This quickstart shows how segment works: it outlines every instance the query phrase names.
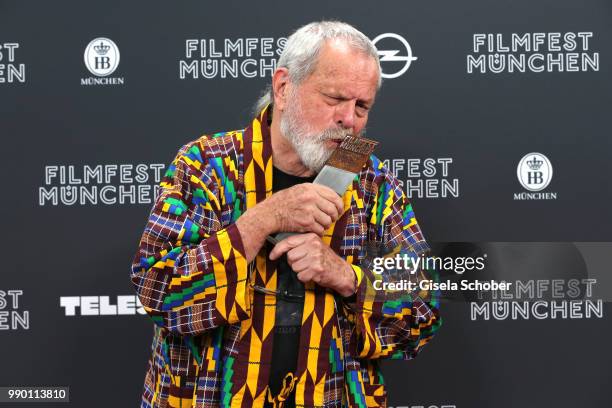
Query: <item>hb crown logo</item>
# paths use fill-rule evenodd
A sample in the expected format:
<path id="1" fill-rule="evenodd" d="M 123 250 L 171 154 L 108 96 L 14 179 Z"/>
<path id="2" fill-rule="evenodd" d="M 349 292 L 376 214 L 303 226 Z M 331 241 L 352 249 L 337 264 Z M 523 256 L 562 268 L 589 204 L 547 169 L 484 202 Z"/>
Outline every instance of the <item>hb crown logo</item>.
<path id="1" fill-rule="evenodd" d="M 529 191 L 540 191 L 546 188 L 552 179 L 553 171 L 551 163 L 545 155 L 534 152 L 526 155 L 520 160 L 517 169 L 517 176 L 522 186 Z"/>
<path id="2" fill-rule="evenodd" d="M 120 54 L 117 46 L 111 39 L 100 37 L 91 41 L 86 48 L 84 54 L 84 62 L 89 71 L 94 75 L 101 77 L 107 76 L 113 73 L 118 66 L 120 59 Z"/>

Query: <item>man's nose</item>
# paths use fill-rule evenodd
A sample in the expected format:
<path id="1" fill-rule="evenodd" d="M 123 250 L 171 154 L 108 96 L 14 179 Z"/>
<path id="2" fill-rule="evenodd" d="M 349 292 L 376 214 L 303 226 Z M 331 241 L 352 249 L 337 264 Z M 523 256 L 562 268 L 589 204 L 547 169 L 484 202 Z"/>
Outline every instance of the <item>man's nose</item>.
<path id="1" fill-rule="evenodd" d="M 354 127 L 355 117 L 355 106 L 353 101 L 346 101 L 341 103 L 336 106 L 335 118 L 335 122 L 337 125 L 347 129 L 351 129 Z"/>

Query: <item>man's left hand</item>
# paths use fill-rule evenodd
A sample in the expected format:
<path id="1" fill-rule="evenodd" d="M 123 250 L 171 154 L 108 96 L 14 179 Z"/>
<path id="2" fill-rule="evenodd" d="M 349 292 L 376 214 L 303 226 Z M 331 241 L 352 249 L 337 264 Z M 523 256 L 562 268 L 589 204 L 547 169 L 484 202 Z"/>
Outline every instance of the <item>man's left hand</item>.
<path id="1" fill-rule="evenodd" d="M 344 297 L 352 295 L 356 290 L 356 275 L 349 263 L 340 257 L 328 246 L 322 240 L 316 233 L 304 233 L 290 236 L 277 243 L 269 255 L 270 259 L 274 260 L 286 253 L 288 262 L 300 281 L 305 283 L 311 281 L 317 284 L 334 290 Z"/>

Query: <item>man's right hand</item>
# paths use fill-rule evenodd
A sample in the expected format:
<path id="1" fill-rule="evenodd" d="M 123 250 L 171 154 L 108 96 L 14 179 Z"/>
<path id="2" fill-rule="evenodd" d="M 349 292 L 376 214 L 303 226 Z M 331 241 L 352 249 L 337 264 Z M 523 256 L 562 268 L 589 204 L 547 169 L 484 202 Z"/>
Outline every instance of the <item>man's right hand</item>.
<path id="1" fill-rule="evenodd" d="M 309 183 L 302 183 L 280 191 L 274 194 L 261 203 L 268 208 L 275 219 L 276 232 L 292 232 L 305 233 L 312 232 L 321 236 L 330 225 L 337 220 L 344 210 L 343 200 L 331 188 L 321 185 Z"/>
<path id="2" fill-rule="evenodd" d="M 283 232 L 312 233 L 322 236 L 324 232 L 331 224 L 337 220 L 344 210 L 343 201 L 333 190 L 325 186 L 309 183 L 302 183 L 280 191 L 272 195 L 245 212 L 236 222 L 243 241 L 247 262 L 252 261 L 264 243 L 267 235 Z"/>

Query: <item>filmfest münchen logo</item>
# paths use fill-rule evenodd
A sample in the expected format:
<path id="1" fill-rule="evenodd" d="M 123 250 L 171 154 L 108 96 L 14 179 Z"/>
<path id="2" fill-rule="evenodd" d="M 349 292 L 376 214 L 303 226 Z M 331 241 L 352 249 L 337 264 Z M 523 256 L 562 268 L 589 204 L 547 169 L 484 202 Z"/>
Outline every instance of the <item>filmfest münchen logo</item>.
<path id="1" fill-rule="evenodd" d="M 239 38 L 193 38 L 185 40 L 184 58 L 179 61 L 179 76 L 180 80 L 230 78 L 260 78 L 271 77 L 276 68 L 276 58 L 282 54 L 287 38 L 283 37 L 276 38 L 270 37 L 241 37 Z"/>
<path id="2" fill-rule="evenodd" d="M 0 41 L 0 84 L 9 83 L 26 83 L 26 67 L 24 63 L 19 63 L 18 55 L 19 43 L 9 42 L 4 43 Z"/>
<path id="3" fill-rule="evenodd" d="M 388 79 L 396 78 L 404 74 L 410 67 L 413 61 L 417 61 L 418 57 L 414 56 L 410 45 L 406 39 L 399 35 L 394 33 L 386 33 L 378 35 L 371 41 L 377 48 L 382 71 L 381 76 Z"/>
<path id="4" fill-rule="evenodd" d="M 544 154 L 534 152 L 526 154 L 522 157 L 517 166 L 517 177 L 520 183 L 529 193 L 514 193 L 514 200 L 557 199 L 557 193 L 549 192 L 540 192 L 548 187 L 552 179 L 553 173 L 553 168 L 551 162 Z"/>
<path id="5" fill-rule="evenodd" d="M 598 282 L 595 278 L 573 279 L 542 279 L 520 280 L 510 283 L 510 289 L 487 291 L 478 291 L 478 302 L 471 302 L 470 309 L 470 317 L 472 321 L 481 320 L 520 320 L 585 319 L 604 318 L 603 299 L 594 296 L 594 289 Z"/>
<path id="6" fill-rule="evenodd" d="M 29 310 L 24 310 L 20 297 L 25 293 L 20 289 L 12 289 L 10 290 L 0 290 L 0 331 L 11 330 L 29 330 L 30 326 L 30 314 Z"/>
<path id="7" fill-rule="evenodd" d="M 594 45 L 594 32 L 538 32 L 516 33 L 477 33 L 472 35 L 472 50 L 467 56 L 467 74 L 496 74 L 507 73 L 514 74 L 529 73 L 580 72 L 599 71 L 599 53 Z"/>
<path id="8" fill-rule="evenodd" d="M 409 199 L 416 198 L 429 198 L 433 199 L 444 198 L 460 198 L 460 179 L 454 176 L 454 157 L 428 157 L 426 158 L 394 158 L 385 160 L 384 164 L 399 182 Z"/>
<path id="9" fill-rule="evenodd" d="M 158 195 L 160 188 L 159 184 L 165 167 L 164 163 L 126 163 L 114 164 L 106 164 L 86 165 L 79 166 L 62 164 L 44 165 L 44 184 L 39 187 L 39 205 L 64 206 L 143 204 L 150 204 Z"/>
<path id="10" fill-rule="evenodd" d="M 120 54 L 119 49 L 113 41 L 107 38 L 100 37 L 91 41 L 84 50 L 84 63 L 90 73 L 97 77 L 81 78 L 81 85 L 121 85 L 125 82 L 123 78 L 113 78 L 109 76 L 115 72 L 120 62 Z"/>

